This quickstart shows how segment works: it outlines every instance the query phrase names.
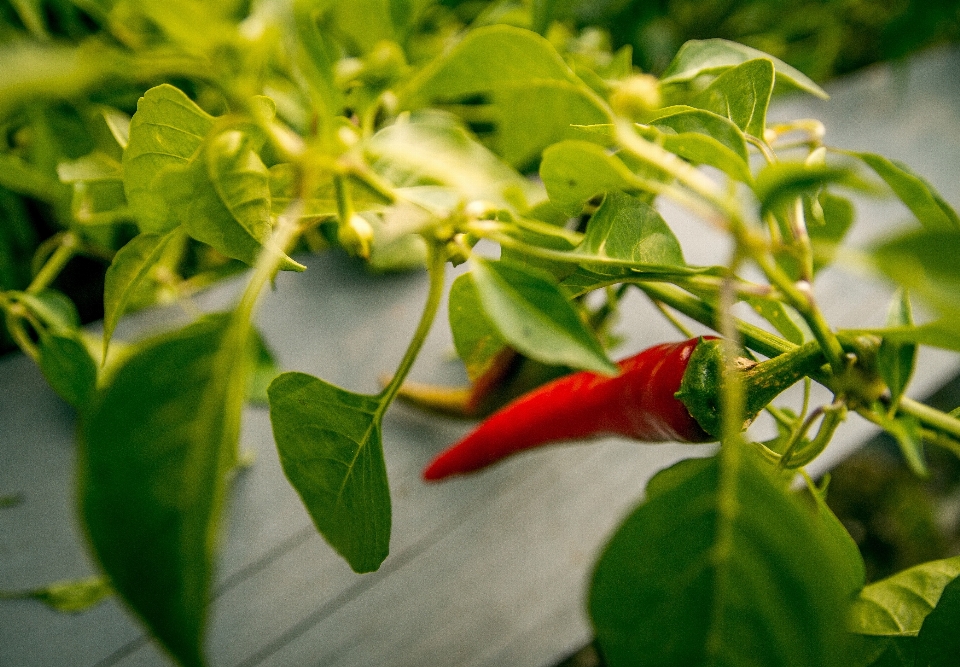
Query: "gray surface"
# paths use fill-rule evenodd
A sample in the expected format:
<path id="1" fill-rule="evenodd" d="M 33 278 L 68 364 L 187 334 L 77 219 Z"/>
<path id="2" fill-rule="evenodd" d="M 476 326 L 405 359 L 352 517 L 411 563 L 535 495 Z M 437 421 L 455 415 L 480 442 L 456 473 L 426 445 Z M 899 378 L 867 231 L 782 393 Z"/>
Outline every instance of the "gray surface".
<path id="1" fill-rule="evenodd" d="M 279 469 L 265 409 L 247 410 L 242 445 L 258 453 L 256 464 L 236 481 L 228 511 L 209 644 L 213 665 L 327 665 L 546 666 L 589 639 L 583 603 L 586 582 L 599 546 L 640 494 L 649 475 L 691 451 L 680 445 L 643 446 L 614 440 L 536 452 L 468 479 L 428 487 L 418 480 L 418 471 L 432 455 L 467 429 L 467 424 L 433 418 L 397 405 L 385 417 L 384 440 L 394 502 L 394 530 L 390 556 L 377 574 L 355 576 L 315 533 L 306 514 Z M 276 292 L 266 297 L 258 322 L 284 368 L 309 372 L 356 391 L 375 391 L 378 377 L 393 370 L 414 327 L 426 290 L 422 275 L 371 278 L 340 258 L 307 258 L 307 273 L 281 276 Z M 2 425 L 0 493 L 24 492 L 24 504 L 0 511 L 0 589 L 22 589 L 93 572 L 78 536 L 72 507 L 73 417 L 22 355 L 0 360 L 0 421 Z M 960 205 L 960 52 L 954 49 L 921 56 L 906 69 L 879 68 L 830 86 L 832 101 L 791 100 L 778 105 L 777 117 L 813 116 L 825 120 L 831 145 L 879 152 L 905 162 L 932 182 L 951 203 Z M 32 601 L 0 602 L 0 666 L 55 665 L 168 665 L 115 600 L 79 615 L 60 615 Z M 818 294 L 832 322 L 856 326 L 881 323 L 890 289 L 844 270 L 831 270 L 817 283 Z M 463 372 L 450 359 L 450 337 L 441 316 L 414 371 L 413 379 L 435 382 L 459 382 Z M 676 335 L 641 299 L 631 299 L 620 327 L 628 337 L 622 355 Z M 665 207 L 691 261 L 716 263 L 719 239 L 674 208 Z M 854 234 L 861 244 L 908 220 L 906 209 L 888 201 L 866 203 Z M 924 350 L 922 372 L 909 393 L 922 397 L 957 369 L 955 356 Z M 853 417 L 817 466 L 820 470 L 841 458 L 874 431 Z M 150 313 L 126 319 L 118 335 L 131 336 L 165 320 L 164 314 Z M 226 284 L 197 299 L 203 308 L 223 307 L 233 299 L 237 286 Z"/>

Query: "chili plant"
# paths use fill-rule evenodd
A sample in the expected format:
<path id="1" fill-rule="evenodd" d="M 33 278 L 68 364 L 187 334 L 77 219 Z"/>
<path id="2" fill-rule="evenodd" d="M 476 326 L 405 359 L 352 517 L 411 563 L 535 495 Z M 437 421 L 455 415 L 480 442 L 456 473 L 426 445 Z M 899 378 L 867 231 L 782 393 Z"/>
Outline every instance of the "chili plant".
<path id="1" fill-rule="evenodd" d="M 444 405 L 467 414 L 489 414 L 533 386 L 573 370 L 578 373 L 535 392 L 540 419 L 601 394 L 610 423 L 592 424 L 572 413 L 551 440 L 614 432 L 645 441 L 651 429 L 623 426 L 647 417 L 662 426 L 660 437 L 721 443 L 658 474 L 600 556 L 592 582 L 588 610 L 608 664 L 946 665 L 956 653 L 960 559 L 931 562 L 865 587 L 860 553 L 803 469 L 821 454 L 843 418 L 863 418 L 894 434 L 912 468 L 922 473 L 924 443 L 960 453 L 960 419 L 905 396 L 919 344 L 960 351 L 960 218 L 921 177 L 881 156 L 831 149 L 818 120 L 768 123 L 769 100 L 780 92 L 826 97 L 820 86 L 787 64 L 752 48 L 717 39 L 685 43 L 659 79 L 632 68 L 629 46 L 614 53 L 549 30 L 550 3 L 536 3 L 521 19 L 547 35 L 505 24 L 460 27 L 447 10 L 429 3 L 239 3 L 150 2 L 86 3 L 72 43 L 15 41 L 5 47 L 1 110 L 7 122 L 3 188 L 43 201 L 62 228 L 43 248 L 27 288 L 0 291 L 7 332 L 79 414 L 78 500 L 86 539 L 109 584 L 176 661 L 201 666 L 218 527 L 238 453 L 240 418 L 250 380 L 268 357 L 252 322 L 261 295 L 279 271 L 302 271 L 296 253 L 338 248 L 379 270 L 425 270 L 430 277 L 422 317 L 398 368 L 378 394 L 357 394 L 305 373 L 282 372 L 269 385 L 270 415 L 282 467 L 323 538 L 359 573 L 376 570 L 390 552 L 391 506 L 381 435 L 381 418 L 400 393 L 434 405 L 436 396 L 403 384 L 444 297 L 446 265 L 469 265 L 450 287 L 450 327 L 472 387 Z M 815 278 L 838 254 L 854 216 L 850 191 L 888 191 L 901 200 L 917 224 L 869 248 L 859 259 L 898 288 L 886 327 L 840 331 L 827 321 L 816 298 Z M 667 366 L 654 373 L 646 360 L 624 373 L 609 357 L 609 319 L 629 291 L 642 291 L 684 334 L 683 317 L 718 332 L 718 339 L 653 348 Z M 122 314 L 151 302 L 179 299 L 217 275 L 249 265 L 237 305 L 145 341 L 113 341 Z M 107 257 L 102 337 L 80 329 L 71 303 L 51 286 L 79 254 Z M 657 206 L 669 199 L 728 237 L 731 250 L 712 265 L 691 265 Z M 823 384 L 833 398 L 797 413 L 770 403 L 783 388 L 798 382 Z M 763 409 L 775 418 L 780 436 L 758 443 L 744 428 Z M 630 391 L 664 393 L 642 408 L 621 393 L 634 370 L 642 376 Z M 24 23 L 43 33 L 43 17 L 23 2 Z M 734 316 L 739 301 L 754 307 L 762 324 Z M 931 316 L 918 324 L 912 320 L 911 299 L 922 301 Z M 535 443 L 503 440 L 495 457 Z M 518 380 L 517 364 L 538 370 Z"/>

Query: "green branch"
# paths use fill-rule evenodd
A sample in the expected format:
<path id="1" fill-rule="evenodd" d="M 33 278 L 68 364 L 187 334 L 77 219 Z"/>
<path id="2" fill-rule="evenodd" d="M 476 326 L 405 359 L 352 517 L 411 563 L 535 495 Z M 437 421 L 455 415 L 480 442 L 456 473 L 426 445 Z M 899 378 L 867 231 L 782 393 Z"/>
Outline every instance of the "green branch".
<path id="1" fill-rule="evenodd" d="M 445 285 L 445 270 L 446 258 L 436 244 L 428 242 L 428 267 L 430 283 L 427 299 L 421 318 L 405 353 L 396 371 L 388 384 L 380 394 L 379 414 L 382 415 L 395 397 L 419 353 L 433 323 L 441 301 Z"/>

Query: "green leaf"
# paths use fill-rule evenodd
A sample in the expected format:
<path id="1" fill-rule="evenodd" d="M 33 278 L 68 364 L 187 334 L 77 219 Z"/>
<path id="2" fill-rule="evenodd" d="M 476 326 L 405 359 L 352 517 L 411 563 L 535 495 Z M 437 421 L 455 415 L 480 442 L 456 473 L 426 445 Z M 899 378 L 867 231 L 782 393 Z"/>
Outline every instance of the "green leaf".
<path id="1" fill-rule="evenodd" d="M 473 29 L 452 49 L 444 56 L 433 61 L 408 83 L 398 94 L 400 108 L 418 108 L 430 105 L 438 100 L 451 101 L 481 94 L 504 83 L 527 84 L 534 81 L 563 81 L 577 83 L 576 77 L 547 39 L 531 31 L 506 25 L 498 25 Z"/>
<path id="2" fill-rule="evenodd" d="M 213 118 L 204 112 L 180 90 L 167 83 L 148 90 L 138 102 L 137 111 L 131 119 L 129 141 L 122 159 L 125 194 L 131 207 L 137 216 L 141 231 L 148 233 L 161 233 L 171 229 L 179 223 L 169 209 L 158 179 L 165 169 L 185 165 L 199 149 L 213 125 Z"/>
<path id="3" fill-rule="evenodd" d="M 225 20 L 225 3 L 217 2 L 196 3 L 189 0 L 140 0 L 137 4 L 139 10 L 150 23 L 165 34 L 168 40 L 199 51 L 200 53 L 209 52 L 228 40 L 230 27 Z"/>
<path id="4" fill-rule="evenodd" d="M 897 406 L 914 372 L 918 345 L 909 343 L 902 343 L 887 339 L 883 339 L 878 352 L 877 362 L 878 370 L 891 392 L 891 406 Z M 913 324 L 912 312 L 908 292 L 899 290 L 890 306 L 886 326 L 895 327 L 901 326 L 908 327 Z"/>
<path id="5" fill-rule="evenodd" d="M 181 233 L 176 229 L 164 234 L 140 234 L 125 245 L 117 252 L 105 274 L 104 293 L 104 319 L 103 352 L 105 357 L 114 331 L 119 320 L 136 294 L 142 289 L 151 271 L 163 256 L 164 251 L 173 237 Z"/>
<path id="6" fill-rule="evenodd" d="M 450 288 L 448 316 L 454 344 L 457 354 L 464 363 L 468 377 L 472 382 L 483 376 L 498 355 L 507 347 L 507 343 L 487 317 L 484 312 L 479 295 L 469 274 L 462 274 L 456 278 Z"/>
<path id="7" fill-rule="evenodd" d="M 800 196 L 815 194 L 826 185 L 836 184 L 863 189 L 863 185 L 849 169 L 838 167 L 794 161 L 781 161 L 763 166 L 756 178 L 754 189 L 756 195 L 761 204 L 762 211 L 776 211 L 781 207 Z"/>
<path id="8" fill-rule="evenodd" d="M 907 207 L 927 229 L 944 231 L 960 229 L 960 217 L 929 183 L 914 173 L 906 166 L 879 155 L 861 152 L 850 152 L 849 154 L 859 158 L 880 176 Z"/>
<path id="9" fill-rule="evenodd" d="M 191 325 L 145 343 L 115 374 L 80 422 L 79 495 L 85 529 L 94 552 L 116 591 L 146 624 L 163 646 L 183 664 L 192 667 L 203 665 L 203 643 L 219 520 L 223 503 L 226 474 L 235 464 L 248 361 L 245 324 L 234 323 L 227 314 L 206 317 Z"/>
<path id="10" fill-rule="evenodd" d="M 661 84 L 687 83 L 704 74 L 715 74 L 754 59 L 766 59 L 774 64 L 778 84 L 785 84 L 789 87 L 801 90 L 823 99 L 828 97 L 825 91 L 808 77 L 799 71 L 776 58 L 751 47 L 722 39 L 688 40 L 680 49 L 661 77 Z"/>
<path id="11" fill-rule="evenodd" d="M 107 127 L 120 149 L 126 149 L 129 141 L 131 117 L 125 113 L 116 109 L 104 106 L 99 109 L 102 116 Z"/>
<path id="12" fill-rule="evenodd" d="M 486 315 L 509 344 L 524 355 L 547 364 L 570 366 L 574 368 L 587 369 L 606 374 L 616 374 L 617 368 L 607 357 L 596 337 L 584 324 L 573 305 L 565 298 L 555 284 L 540 275 L 510 264 L 474 259 L 471 263 L 471 277 Z"/>
<path id="13" fill-rule="evenodd" d="M 547 40 L 531 31 L 504 25 L 474 29 L 446 55 L 433 61 L 398 92 L 400 109 L 410 109 L 437 106 L 460 112 L 468 122 L 473 122 L 476 130 L 485 132 L 490 146 L 510 163 L 519 167 L 529 167 L 545 147 L 572 135 L 571 125 L 610 122 L 609 116 L 594 94 L 575 75 Z"/>
<path id="14" fill-rule="evenodd" d="M 268 397 L 267 390 L 270 384 L 280 372 L 276 359 L 257 329 L 253 328 L 251 332 L 251 344 L 252 366 L 247 389 L 247 398 L 250 402 L 264 406 L 268 405 Z"/>
<path id="15" fill-rule="evenodd" d="M 688 106 L 679 105 L 662 108 L 656 111 L 652 117 L 648 120 L 649 124 L 661 129 L 670 129 L 678 134 L 697 133 L 714 139 L 729 149 L 746 163 L 749 158 L 745 137 L 741 129 L 723 114 L 717 114 L 709 111 Z"/>
<path id="16" fill-rule="evenodd" d="M 693 99 L 690 105 L 713 112 L 729 119 L 748 135 L 763 139 L 766 126 L 766 115 L 773 89 L 775 75 L 773 62 L 765 57 L 748 61 L 724 71 L 703 91 Z"/>
<path id="17" fill-rule="evenodd" d="M 773 326 L 785 338 L 794 344 L 801 345 L 805 342 L 806 337 L 799 318 L 794 317 L 783 302 L 756 297 L 752 297 L 745 300 L 753 310 Z"/>
<path id="18" fill-rule="evenodd" d="M 356 572 L 376 571 L 388 554 L 391 529 L 391 502 L 382 448 L 381 419 L 384 407 L 381 398 L 349 392 L 306 374 L 288 372 L 277 376 L 268 389 L 272 427 L 283 470 L 301 498 L 319 532 Z"/>
<path id="19" fill-rule="evenodd" d="M 341 114 L 344 103 L 343 96 L 335 81 L 334 66 L 337 59 L 336 47 L 329 30 L 322 29 L 318 22 L 320 14 L 336 3 L 318 2 L 311 0 L 295 0 L 292 4 L 292 11 L 297 34 L 297 59 L 299 67 L 312 92 L 311 99 L 320 112 L 320 121 L 326 123 Z"/>
<path id="20" fill-rule="evenodd" d="M 18 492 L 11 494 L 0 494 L 0 509 L 8 509 L 20 505 L 24 500 L 24 495 Z"/>
<path id="21" fill-rule="evenodd" d="M 570 216 L 579 215 L 585 203 L 598 195 L 614 190 L 632 189 L 636 186 L 633 172 L 617 157 L 602 147 L 590 142 L 570 140 L 552 145 L 543 152 L 543 159 L 540 166 L 540 175 L 552 203 Z"/>
<path id="22" fill-rule="evenodd" d="M 18 156 L 7 152 L 0 152 L 0 186 L 15 193 L 24 195 L 48 202 L 54 202 L 57 198 L 59 185 L 56 180 L 37 167 L 22 159 Z"/>
<path id="23" fill-rule="evenodd" d="M 882 410 L 876 410 L 879 416 L 878 425 L 895 439 L 911 471 L 918 476 L 925 477 L 929 474 L 923 452 L 923 439 L 920 422 L 914 417 L 910 415 L 898 415 L 894 417 L 886 416 Z"/>
<path id="24" fill-rule="evenodd" d="M 280 163 L 269 168 L 269 183 L 271 210 L 273 216 L 279 216 L 290 210 L 291 203 L 298 198 L 302 205 L 300 215 L 304 218 L 331 218 L 336 216 L 338 212 L 335 188 L 332 175 L 325 175 L 306 198 L 299 199 L 299 190 L 301 186 L 298 170 L 292 163 Z M 392 202 L 380 192 L 373 189 L 363 180 L 352 174 L 346 174 L 345 178 L 355 211 L 379 211 Z"/>
<path id="25" fill-rule="evenodd" d="M 29 285 L 33 275 L 30 266 L 31 256 L 38 243 L 34 220 L 28 211 L 24 199 L 10 192 L 0 189 L 0 216 L 3 216 L 4 224 L 0 226 L 0 290 L 9 290 Z"/>
<path id="26" fill-rule="evenodd" d="M 104 152 L 97 150 L 73 161 L 60 162 L 57 166 L 57 172 L 60 180 L 73 186 L 72 211 L 75 221 L 84 224 L 109 224 L 120 218 L 127 219 L 131 217 L 123 186 L 123 170 L 120 162 Z"/>
<path id="27" fill-rule="evenodd" d="M 97 382 L 97 367 L 86 346 L 77 334 L 72 332 L 56 333 L 47 332 L 41 336 L 39 366 L 47 381 L 57 394 L 78 411 L 82 411 L 89 407 Z"/>
<path id="28" fill-rule="evenodd" d="M 158 180 L 163 188 L 166 201 L 191 237 L 209 245 L 225 255 L 253 265 L 272 230 L 269 172 L 251 145 L 256 141 L 250 136 L 234 129 L 215 136 L 185 166 L 168 168 Z M 286 257 L 280 269 L 304 270 L 303 266 Z"/>
<path id="29" fill-rule="evenodd" d="M 873 248 L 873 257 L 876 267 L 897 285 L 922 299 L 948 319 L 960 318 L 960 264 L 957 260 L 960 255 L 960 232 L 925 229 L 917 229 L 885 241 Z"/>
<path id="30" fill-rule="evenodd" d="M 618 278 L 607 275 L 598 274 L 580 266 L 575 272 L 563 279 L 560 283 L 561 291 L 566 295 L 568 299 L 573 299 L 598 289 L 618 282 Z"/>
<path id="31" fill-rule="evenodd" d="M 851 600 L 861 591 L 864 585 L 866 576 L 864 560 L 857 544 L 826 502 L 827 488 L 819 489 L 809 482 L 808 487 L 814 500 L 816 508 L 816 519 L 820 524 L 821 531 L 825 539 L 831 542 L 834 553 L 843 556 L 837 560 L 839 580 L 846 599 Z"/>
<path id="32" fill-rule="evenodd" d="M 573 257 L 539 257 L 532 254 L 530 248 L 539 248 L 562 253 L 567 253 L 577 247 L 581 235 L 560 226 L 538 226 L 534 222 L 534 226 L 519 225 L 506 229 L 505 233 L 524 245 L 520 247 L 501 247 L 500 259 L 505 262 L 518 264 L 548 273 L 557 281 L 562 280 L 578 269 L 574 261 L 567 261 Z"/>
<path id="33" fill-rule="evenodd" d="M 71 299 L 61 292 L 52 288 L 48 288 L 36 293 L 13 291 L 8 292 L 14 299 L 27 308 L 34 317 L 50 330 L 58 332 L 76 330 L 80 325 L 80 319 L 76 307 Z"/>
<path id="34" fill-rule="evenodd" d="M 955 579 L 944 588 L 936 606 L 923 621 L 917 639 L 916 665 L 926 667 L 955 667 L 960 653 L 960 632 L 957 631 L 960 626 L 960 579 Z"/>
<path id="35" fill-rule="evenodd" d="M 10 3 L 11 9 L 13 9 L 24 26 L 33 36 L 39 39 L 49 39 L 50 36 L 46 24 L 45 10 L 40 0 L 16 0 Z"/>
<path id="36" fill-rule="evenodd" d="M 408 271 L 423 267 L 427 259 L 427 245 L 423 238 L 416 234 L 406 234 L 399 236 L 391 236 L 389 226 L 376 216 L 365 216 L 369 221 L 374 232 L 374 239 L 371 249 L 371 254 L 368 260 L 368 265 L 371 271 L 383 273 Z"/>
<path id="37" fill-rule="evenodd" d="M 320 7 L 330 6 L 329 11 L 335 21 L 335 25 L 347 38 L 352 48 L 359 48 L 366 53 L 373 50 L 379 41 L 388 40 L 402 41 L 404 34 L 402 30 L 406 26 L 397 23 L 398 18 L 408 22 L 416 22 L 419 13 L 425 5 L 425 0 L 409 0 L 405 3 L 401 0 L 355 0 L 349 3 L 334 2 L 330 0 L 324 0 L 319 3 Z M 402 3 L 411 8 L 409 13 L 401 15 Z M 307 4 L 319 4 L 316 0 L 308 0 Z"/>
<path id="38" fill-rule="evenodd" d="M 60 180 L 65 183 L 70 183 L 98 181 L 110 181 L 121 180 L 123 176 L 122 165 L 112 157 L 100 151 L 96 151 L 76 160 L 60 162 L 57 166 L 57 173 Z"/>
<path id="39" fill-rule="evenodd" d="M 896 343 L 914 343 L 956 351 L 960 351 L 960 322 L 953 318 L 938 320 L 920 325 L 901 327 L 881 328 L 843 331 L 843 333 L 876 335 Z"/>
<path id="40" fill-rule="evenodd" d="M 748 184 L 752 183 L 753 178 L 747 162 L 725 145 L 713 137 L 693 132 L 687 132 L 678 134 L 660 134 L 655 140 L 667 150 L 687 160 L 695 165 L 708 165 L 721 171 L 731 178 Z"/>
<path id="41" fill-rule="evenodd" d="M 487 149 L 470 137 L 457 120 L 448 114 L 433 112 L 420 112 L 411 115 L 407 122 L 399 123 L 386 127 L 371 138 L 365 147 L 375 169 L 383 176 L 396 185 L 405 187 L 442 184 L 453 188 L 465 201 L 480 200 L 492 203 L 498 207 L 508 207 L 518 199 L 524 207 L 542 197 L 538 189 Z"/>
<path id="42" fill-rule="evenodd" d="M 659 471 L 650 479 L 646 486 L 644 503 L 648 503 L 657 497 L 690 483 L 696 483 L 690 481 L 704 474 L 713 474 L 711 471 L 717 466 L 716 458 L 712 457 L 686 459 Z"/>
<path id="43" fill-rule="evenodd" d="M 915 667 L 916 637 L 886 637 L 862 635 L 851 635 L 851 648 L 850 653 L 851 667 Z"/>
<path id="44" fill-rule="evenodd" d="M 487 118 L 477 117 L 490 128 L 480 125 L 476 129 L 481 138 L 497 154 L 510 164 L 525 171 L 538 163 L 545 148 L 559 141 L 575 138 L 579 134 L 573 125 L 588 125 L 609 122 L 610 118 L 598 104 L 596 97 L 588 93 L 583 84 L 564 81 L 537 81 L 528 83 L 504 83 L 489 91 L 490 104 Z"/>
<path id="45" fill-rule="evenodd" d="M 98 576 L 93 576 L 82 579 L 59 581 L 40 588 L 12 595 L 0 593 L 0 598 L 10 597 L 37 599 L 56 611 L 64 613 L 78 613 L 96 606 L 114 593 L 106 577 Z"/>
<path id="46" fill-rule="evenodd" d="M 703 461 L 680 463 L 686 469 L 658 482 L 649 499 L 632 512 L 605 548 L 593 576 L 588 606 L 601 652 L 610 667 L 645 664 L 697 666 L 771 664 L 802 667 L 844 665 L 842 616 L 845 604 L 846 550 L 839 548 L 814 515 L 779 483 L 773 481 L 746 449 L 722 462 L 716 457 Z"/>
<path id="47" fill-rule="evenodd" d="M 904 637 L 915 636 L 919 633 L 924 620 L 937 605 L 946 586 L 960 575 L 960 556 L 920 564 L 865 587 L 850 609 L 848 626 L 852 632 L 865 635 Z"/>
<path id="48" fill-rule="evenodd" d="M 608 193 L 588 224 L 584 239 L 575 251 L 582 256 L 587 269 L 602 275 L 628 274 L 630 270 L 623 267 L 612 267 L 589 261 L 594 258 L 607 258 L 632 262 L 637 270 L 673 270 L 685 266 L 680 244 L 664 220 L 653 207 L 637 198 L 618 191 Z"/>
<path id="49" fill-rule="evenodd" d="M 813 253 L 813 268 L 815 276 L 824 268 L 832 263 L 838 247 L 853 224 L 855 213 L 853 205 L 848 199 L 822 191 L 816 199 L 804 197 L 806 226 Z M 795 256 L 788 251 L 779 254 L 776 262 L 795 280 L 799 280 L 801 268 Z"/>

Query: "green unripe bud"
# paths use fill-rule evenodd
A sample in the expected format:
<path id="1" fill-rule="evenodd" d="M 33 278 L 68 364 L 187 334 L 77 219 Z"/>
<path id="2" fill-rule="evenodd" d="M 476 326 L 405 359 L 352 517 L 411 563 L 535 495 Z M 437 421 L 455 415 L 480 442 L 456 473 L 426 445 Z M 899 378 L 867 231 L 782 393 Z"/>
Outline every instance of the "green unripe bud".
<path id="1" fill-rule="evenodd" d="M 341 221 L 337 234 L 338 243 L 351 255 L 365 259 L 369 258 L 374 237 L 373 229 L 369 222 L 360 215 L 355 213 L 345 223 Z"/>
<path id="2" fill-rule="evenodd" d="M 636 120 L 642 119 L 648 113 L 659 108 L 662 103 L 659 82 L 654 76 L 647 74 L 637 74 L 619 82 L 610 98 L 611 105 L 617 114 Z"/>

